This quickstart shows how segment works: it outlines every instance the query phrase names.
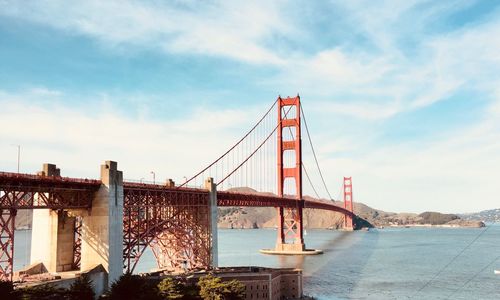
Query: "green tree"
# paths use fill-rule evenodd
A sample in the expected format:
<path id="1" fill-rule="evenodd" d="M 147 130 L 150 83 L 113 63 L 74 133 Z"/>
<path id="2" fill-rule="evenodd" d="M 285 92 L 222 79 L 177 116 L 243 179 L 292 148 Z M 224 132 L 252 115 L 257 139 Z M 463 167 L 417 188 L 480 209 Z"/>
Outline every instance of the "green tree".
<path id="1" fill-rule="evenodd" d="M 69 289 L 69 296 L 68 298 L 72 300 L 93 300 L 95 296 L 95 293 L 94 293 L 92 281 L 85 275 L 78 277 L 71 285 Z"/>
<path id="2" fill-rule="evenodd" d="M 164 299 L 182 299 L 184 295 L 183 290 L 183 285 L 178 281 L 174 279 L 169 277 L 164 279 L 158 284 L 158 288 L 160 296 Z"/>
<path id="3" fill-rule="evenodd" d="M 137 300 L 148 300 L 161 299 L 158 294 L 158 290 L 156 286 L 145 279 L 137 275 L 133 275 L 129 273 L 125 273 L 127 274 L 122 275 L 119 279 L 112 284 L 108 299 L 115 300 L 126 300 L 130 299 Z"/>
<path id="4" fill-rule="evenodd" d="M 210 274 L 199 278 L 198 284 L 200 288 L 200 296 L 205 300 L 215 300 L 238 299 L 243 299 L 245 295 L 245 287 L 240 281 L 234 280 L 224 282 L 219 278 Z"/>

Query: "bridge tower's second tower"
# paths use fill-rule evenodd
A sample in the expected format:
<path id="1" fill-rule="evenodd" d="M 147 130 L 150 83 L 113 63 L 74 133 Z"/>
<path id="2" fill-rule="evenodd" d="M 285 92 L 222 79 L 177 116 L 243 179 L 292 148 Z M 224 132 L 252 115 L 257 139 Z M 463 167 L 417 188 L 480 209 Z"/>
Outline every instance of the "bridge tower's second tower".
<path id="1" fill-rule="evenodd" d="M 278 234 L 276 246 L 276 251 L 285 252 L 300 252 L 305 250 L 303 234 L 303 211 L 304 203 L 302 197 L 302 161 L 301 142 L 300 95 L 296 97 L 292 98 L 289 97 L 285 98 L 278 97 L 277 157 L 277 169 L 278 195 L 282 198 L 285 194 L 285 184 L 287 180 L 294 182 L 295 189 L 294 193 L 296 198 L 294 207 L 278 207 Z M 287 193 L 292 194 L 292 192 L 287 190 Z"/>
<path id="2" fill-rule="evenodd" d="M 353 198 L 352 181 L 352 177 L 344 177 L 343 184 L 344 206 L 345 209 L 351 212 L 353 212 Z M 345 216 L 344 214 L 344 229 L 347 230 L 353 230 L 354 228 L 354 224 L 352 216 L 346 214 Z"/>

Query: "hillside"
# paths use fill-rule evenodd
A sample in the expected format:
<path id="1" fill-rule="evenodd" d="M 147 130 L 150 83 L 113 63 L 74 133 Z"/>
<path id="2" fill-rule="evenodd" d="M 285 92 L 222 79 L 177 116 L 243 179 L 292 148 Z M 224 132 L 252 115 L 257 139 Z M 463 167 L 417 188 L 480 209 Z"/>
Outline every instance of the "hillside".
<path id="1" fill-rule="evenodd" d="M 465 220 L 480 221 L 492 223 L 500 223 L 500 208 L 496 209 L 494 209 L 481 211 L 476 213 L 461 214 L 460 217 Z"/>
<path id="2" fill-rule="evenodd" d="M 412 213 L 395 213 L 374 209 L 362 203 L 354 202 L 354 211 L 363 221 L 361 226 L 366 227 L 404 226 L 413 225 L 442 225 L 472 227 L 480 227 L 485 225 L 475 220 L 462 220 L 459 215 L 449 214 L 443 214 L 436 212 L 425 212 L 420 214 Z M 276 212 L 274 208 L 234 207 L 229 208 L 219 208 L 219 218 L 218 225 L 222 228 L 267 228 L 276 226 Z M 310 209 L 304 209 L 304 224 L 305 228 L 326 228 L 337 229 L 342 227 L 343 215 L 339 213 L 329 211 Z M 258 193 L 250 188 L 234 188 L 230 191 L 248 193 Z M 334 201 L 337 206 L 343 206 L 343 202 L 339 201 Z M 315 199 L 305 195 L 305 199 Z M 322 198 L 321 201 L 329 201 Z"/>

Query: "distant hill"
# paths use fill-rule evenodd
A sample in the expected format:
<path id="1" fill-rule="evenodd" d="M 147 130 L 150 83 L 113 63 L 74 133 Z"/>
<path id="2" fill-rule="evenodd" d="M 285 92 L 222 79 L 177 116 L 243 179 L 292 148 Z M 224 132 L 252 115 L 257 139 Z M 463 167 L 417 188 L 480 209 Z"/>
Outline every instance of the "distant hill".
<path id="1" fill-rule="evenodd" d="M 444 225 L 457 226 L 478 227 L 482 226 L 481 222 L 474 220 L 462 220 L 459 215 L 451 214 L 443 214 L 436 212 L 425 212 L 421 214 L 409 213 L 397 213 L 387 212 L 372 208 L 362 203 L 354 202 L 354 212 L 363 220 L 358 220 L 359 224 L 364 227 L 377 226 L 375 227 L 395 226 L 418 225 Z M 219 209 L 219 218 L 218 225 L 222 228 L 255 228 L 276 227 L 276 210 L 273 208 L 239 207 L 225 207 Z M 322 210 L 310 209 L 304 209 L 304 224 L 305 228 L 326 228 L 337 229 L 342 227 L 343 221 L 343 215 L 335 212 Z M 259 194 L 258 192 L 249 188 L 234 188 L 229 191 L 245 193 L 252 193 Z M 337 206 L 343 206 L 343 202 L 339 201 L 333 201 Z M 304 196 L 304 198 L 318 200 L 308 196 Z M 322 199 L 318 199 L 321 201 L 331 202 L 330 200 Z"/>
<path id="2" fill-rule="evenodd" d="M 500 223 L 500 208 L 495 209 L 487 210 L 486 210 L 475 213 L 461 214 L 459 215 L 462 219 L 467 220 L 480 221 L 494 223 Z"/>

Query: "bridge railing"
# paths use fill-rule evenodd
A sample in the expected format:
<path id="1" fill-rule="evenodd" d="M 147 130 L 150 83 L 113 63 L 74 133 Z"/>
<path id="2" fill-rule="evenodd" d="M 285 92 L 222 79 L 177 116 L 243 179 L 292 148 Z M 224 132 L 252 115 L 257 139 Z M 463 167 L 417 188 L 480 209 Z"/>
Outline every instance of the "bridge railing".
<path id="1" fill-rule="evenodd" d="M 83 178 L 75 178 L 56 176 L 49 176 L 34 174 L 17 173 L 5 172 L 0 172 L 0 180 L 14 180 L 33 181 L 50 182 L 73 183 L 78 183 L 94 185 L 100 185 L 102 180 Z"/>

